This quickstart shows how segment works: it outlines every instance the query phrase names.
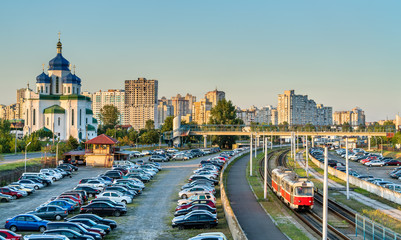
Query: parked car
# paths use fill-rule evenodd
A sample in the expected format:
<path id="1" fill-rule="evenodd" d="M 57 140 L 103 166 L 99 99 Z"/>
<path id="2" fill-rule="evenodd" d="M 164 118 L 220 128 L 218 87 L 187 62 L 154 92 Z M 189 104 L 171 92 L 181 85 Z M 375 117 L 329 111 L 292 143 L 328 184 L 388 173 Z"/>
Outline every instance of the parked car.
<path id="1" fill-rule="evenodd" d="M 15 191 L 11 189 L 8 187 L 1 187 L 0 189 L 0 193 L 2 194 L 11 196 L 14 199 L 18 199 L 24 196 L 23 195 L 21 192 L 19 192 Z"/>
<path id="2" fill-rule="evenodd" d="M 203 200 L 208 199 L 213 201 L 216 202 L 216 199 L 214 195 L 210 193 L 205 193 L 203 194 L 193 195 L 187 199 L 180 199 L 177 201 L 177 205 L 183 205 L 195 200 Z"/>
<path id="3" fill-rule="evenodd" d="M 117 217 L 124 215 L 127 211 L 126 207 L 114 206 L 109 203 L 105 202 L 94 202 L 96 203 L 91 203 L 85 206 L 81 206 L 80 213 L 92 213 L 102 215 L 111 215 Z"/>
<path id="4" fill-rule="evenodd" d="M 24 191 L 25 192 L 29 195 L 30 195 L 35 192 L 35 189 L 31 188 L 19 183 L 12 183 L 8 185 L 8 186 L 20 191 Z"/>
<path id="5" fill-rule="evenodd" d="M 70 240 L 69 238 L 63 235 L 50 235 L 38 234 L 32 234 L 30 235 L 26 235 L 24 236 L 24 240 Z"/>
<path id="6" fill-rule="evenodd" d="M 117 224 L 114 220 L 106 219 L 94 214 L 79 214 L 65 220 L 67 220 L 67 221 L 71 219 L 81 218 L 93 220 L 95 222 L 99 224 L 103 224 L 108 225 L 113 229 L 117 228 Z"/>
<path id="7" fill-rule="evenodd" d="M 194 205 L 188 208 L 179 210 L 174 213 L 174 216 L 179 216 L 188 214 L 190 212 L 197 210 L 202 210 L 211 212 L 212 214 L 216 214 L 216 208 L 210 207 L 209 205 L 203 204 L 196 204 L 198 205 Z"/>
<path id="8" fill-rule="evenodd" d="M 65 229 L 69 229 L 77 232 L 81 234 L 90 236 L 94 238 L 96 240 L 101 240 L 102 238 L 100 234 L 92 231 L 90 231 L 85 228 L 80 224 L 71 222 L 51 222 L 47 224 L 47 228 L 48 230 Z"/>
<path id="9" fill-rule="evenodd" d="M 75 219 L 71 219 L 67 222 L 81 223 L 86 225 L 92 228 L 96 228 L 101 229 L 107 233 L 107 234 L 110 233 L 111 229 L 112 228 L 108 225 L 103 224 L 99 224 L 93 221 L 93 220 L 81 218 L 77 218 Z"/>
<path id="10" fill-rule="evenodd" d="M 62 208 L 68 210 L 66 211 L 71 212 L 75 210 L 75 204 L 69 202 L 65 200 L 53 200 L 53 201 L 46 203 L 40 207 L 45 206 L 58 206 Z"/>
<path id="11" fill-rule="evenodd" d="M 385 163 L 383 161 L 379 160 L 372 160 L 370 161 L 365 163 L 365 165 L 369 167 L 376 166 L 384 166 Z"/>
<path id="12" fill-rule="evenodd" d="M 400 166 L 401 164 L 401 162 L 395 159 L 391 159 L 389 160 L 384 160 L 384 166 Z"/>
<path id="13" fill-rule="evenodd" d="M 98 197 L 104 197 L 108 198 L 117 202 L 121 202 L 125 204 L 132 203 L 132 198 L 124 195 L 123 193 L 114 191 L 107 191 L 98 195 Z"/>
<path id="14" fill-rule="evenodd" d="M 46 230 L 46 226 L 48 222 L 50 221 L 41 219 L 41 218 L 31 214 L 21 214 L 11 218 L 7 219 L 5 224 L 5 228 L 10 230 L 14 232 L 19 231 L 38 231 L 43 232 Z"/>
<path id="15" fill-rule="evenodd" d="M 183 229 L 187 227 L 191 227 L 202 226 L 206 228 L 208 228 L 217 226 L 218 222 L 217 218 L 210 214 L 206 213 L 196 213 L 194 214 L 187 214 L 189 215 L 175 217 L 172 221 L 172 227 L 178 227 L 179 229 Z"/>
<path id="16" fill-rule="evenodd" d="M 156 161 L 165 162 L 169 160 L 167 158 L 160 155 L 152 155 L 149 159 L 149 161 Z"/>
<path id="17" fill-rule="evenodd" d="M 121 172 L 116 170 L 111 170 L 107 171 L 104 175 L 113 179 L 121 179 L 123 176 Z"/>
<path id="18" fill-rule="evenodd" d="M 121 202 L 117 202 L 106 197 L 99 197 L 94 199 L 89 203 L 102 202 L 106 202 L 112 204 L 114 206 L 119 206 L 123 207 L 127 205 L 126 204 Z"/>
<path id="19" fill-rule="evenodd" d="M 206 232 L 208 233 L 203 233 L 199 234 L 196 236 L 189 239 L 187 240 L 227 240 L 226 236 L 223 233 L 219 232 Z"/>
<path id="20" fill-rule="evenodd" d="M 98 194 L 102 192 L 101 191 L 100 189 L 89 186 L 78 185 L 78 186 L 73 189 L 76 190 L 83 190 L 87 193 L 89 197 L 93 197 Z"/>
<path id="21" fill-rule="evenodd" d="M 59 206 L 51 205 L 46 206 L 40 207 L 34 211 L 29 212 L 26 214 L 32 214 L 37 216 L 41 218 L 42 219 L 55 220 L 59 221 L 68 216 L 68 210 L 63 208 Z"/>
<path id="22" fill-rule="evenodd" d="M 185 199 L 192 196 L 192 195 L 196 195 L 208 193 L 212 193 L 212 195 L 215 191 L 213 188 L 213 190 L 205 186 L 193 186 L 195 187 L 185 189 L 179 192 L 178 195 L 181 198 Z"/>
<path id="23" fill-rule="evenodd" d="M 214 202 L 210 200 L 197 200 L 193 201 L 187 204 L 178 206 L 176 207 L 175 211 L 179 211 L 178 210 L 190 208 L 192 206 L 200 204 L 204 204 L 208 205 L 213 208 L 216 208 L 216 206 Z"/>
<path id="24" fill-rule="evenodd" d="M 4 239 L 11 240 L 21 240 L 23 239 L 21 234 L 18 234 L 12 231 L 4 229 L 0 229 L 0 237 L 3 237 Z"/>
<path id="25" fill-rule="evenodd" d="M 44 187 L 44 185 L 42 183 L 36 182 L 32 180 L 28 179 L 24 179 L 20 180 L 16 183 L 23 184 L 25 186 L 30 187 L 36 190 L 37 190 Z"/>
<path id="26" fill-rule="evenodd" d="M 95 239 L 91 236 L 79 233 L 73 230 L 69 229 L 56 229 L 52 230 L 49 230 L 44 232 L 45 235 L 62 235 L 68 237 L 68 239 L 81 240 L 93 240 Z"/>
<path id="27" fill-rule="evenodd" d="M 7 195 L 0 193 L 0 202 L 2 202 L 2 203 L 11 201 L 13 198 L 12 196 L 8 195 Z"/>

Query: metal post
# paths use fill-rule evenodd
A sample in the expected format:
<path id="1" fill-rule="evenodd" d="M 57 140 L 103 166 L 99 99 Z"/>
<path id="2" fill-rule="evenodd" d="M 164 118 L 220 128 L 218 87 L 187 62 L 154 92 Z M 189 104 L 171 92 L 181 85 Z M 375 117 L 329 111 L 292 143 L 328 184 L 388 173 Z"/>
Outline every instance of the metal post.
<path id="1" fill-rule="evenodd" d="M 325 240 L 327 239 L 327 228 L 328 220 L 327 216 L 328 208 L 328 149 L 329 148 L 325 147 L 324 156 L 324 178 L 323 197 L 323 224 L 322 229 L 323 227 L 322 235 L 322 239 Z"/>
<path id="2" fill-rule="evenodd" d="M 298 140 L 298 133 L 296 136 L 296 150 L 298 151 L 299 150 L 299 146 L 298 142 L 299 138 Z"/>
<path id="3" fill-rule="evenodd" d="M 30 142 L 26 145 L 25 150 L 25 171 L 24 171 L 26 174 L 26 169 L 27 155 L 27 147 L 32 143 Z"/>
<path id="4" fill-rule="evenodd" d="M 345 138 L 345 168 L 347 169 L 345 169 L 347 176 L 347 201 L 349 198 L 349 165 L 348 160 L 349 162 L 348 157 L 348 138 L 349 137 Z"/>
<path id="5" fill-rule="evenodd" d="M 252 157 L 253 151 L 253 136 L 251 133 L 250 140 L 250 176 L 252 176 L 252 161 L 253 155 Z"/>
<path id="6" fill-rule="evenodd" d="M 374 221 L 370 222 L 372 223 L 372 240 L 376 239 L 375 238 L 375 232 Z"/>
<path id="7" fill-rule="evenodd" d="M 204 148 L 207 148 L 207 135 L 203 135 L 204 139 Z"/>
<path id="8" fill-rule="evenodd" d="M 56 163 L 58 167 L 58 146 L 60 141 L 58 141 L 56 147 Z"/>
<path id="9" fill-rule="evenodd" d="M 255 160 L 257 156 L 257 134 L 255 134 L 254 149 L 255 147 L 254 151 L 255 150 L 254 156 Z"/>
<path id="10" fill-rule="evenodd" d="M 271 149 L 273 149 L 273 135 L 271 135 Z"/>
<path id="11" fill-rule="evenodd" d="M 306 139 L 306 175 L 308 179 L 309 175 L 308 177 L 309 174 L 309 167 L 308 169 L 309 155 L 308 146 L 308 142 Z"/>
<path id="12" fill-rule="evenodd" d="M 368 151 L 371 151 L 371 136 L 368 136 Z"/>
<path id="13" fill-rule="evenodd" d="M 264 199 L 267 199 L 267 150 L 265 152 L 264 169 Z M 265 148 L 267 149 L 267 138 L 265 138 Z"/>
<path id="14" fill-rule="evenodd" d="M 15 134 L 15 154 L 17 154 L 17 129 L 15 129 L 16 133 Z"/>

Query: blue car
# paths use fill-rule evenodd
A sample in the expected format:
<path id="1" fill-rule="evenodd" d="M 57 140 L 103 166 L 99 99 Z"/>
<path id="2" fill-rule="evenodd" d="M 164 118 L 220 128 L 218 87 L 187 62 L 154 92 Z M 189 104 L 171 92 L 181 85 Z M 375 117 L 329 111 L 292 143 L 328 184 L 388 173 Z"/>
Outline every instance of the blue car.
<path id="1" fill-rule="evenodd" d="M 6 221 L 5 228 L 10 230 L 14 232 L 19 231 L 37 231 L 44 232 L 46 229 L 47 223 L 51 222 L 50 221 L 44 220 L 34 215 L 30 214 L 21 214 L 11 218 L 7 219 Z"/>
<path id="2" fill-rule="evenodd" d="M 47 205 L 45 206 L 51 205 L 55 205 L 63 208 L 67 210 L 69 211 L 67 212 L 73 212 L 75 207 L 76 206 L 66 201 L 62 200 L 54 200 L 50 202 L 44 205 Z"/>

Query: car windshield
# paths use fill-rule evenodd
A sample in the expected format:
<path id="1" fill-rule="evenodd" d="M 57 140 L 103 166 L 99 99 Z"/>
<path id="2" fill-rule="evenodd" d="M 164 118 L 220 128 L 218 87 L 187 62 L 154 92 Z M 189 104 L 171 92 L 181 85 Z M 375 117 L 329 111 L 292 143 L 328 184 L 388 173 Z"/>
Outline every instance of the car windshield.
<path id="1" fill-rule="evenodd" d="M 297 187 L 296 190 L 296 195 L 308 196 L 312 196 L 313 194 L 313 189 L 310 187 Z"/>

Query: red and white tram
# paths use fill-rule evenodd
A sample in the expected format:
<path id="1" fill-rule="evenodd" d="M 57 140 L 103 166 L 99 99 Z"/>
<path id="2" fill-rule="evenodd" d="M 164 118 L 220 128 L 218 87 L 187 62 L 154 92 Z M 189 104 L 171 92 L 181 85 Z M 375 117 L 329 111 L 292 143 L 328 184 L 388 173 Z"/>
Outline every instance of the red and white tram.
<path id="1" fill-rule="evenodd" d="M 281 168 L 277 168 L 272 171 L 272 187 L 275 194 L 279 196 L 283 201 L 293 209 L 299 210 L 302 209 L 312 209 L 314 202 L 314 184 L 306 178 L 301 178 L 289 169 Z"/>

